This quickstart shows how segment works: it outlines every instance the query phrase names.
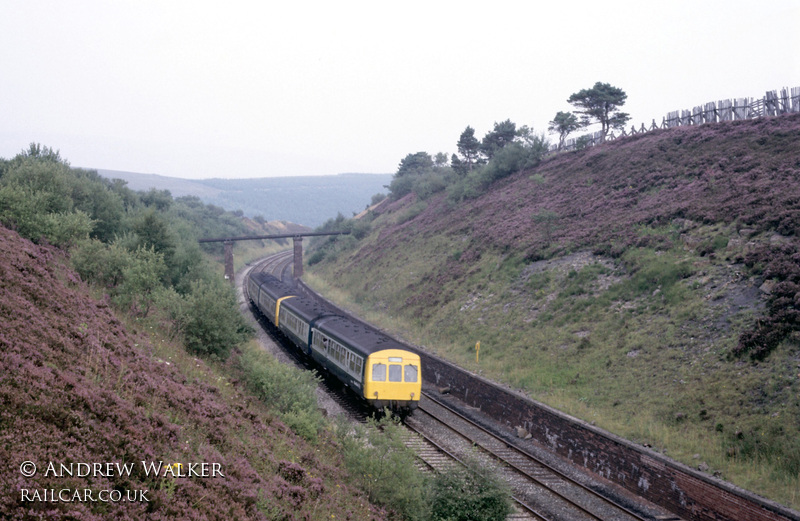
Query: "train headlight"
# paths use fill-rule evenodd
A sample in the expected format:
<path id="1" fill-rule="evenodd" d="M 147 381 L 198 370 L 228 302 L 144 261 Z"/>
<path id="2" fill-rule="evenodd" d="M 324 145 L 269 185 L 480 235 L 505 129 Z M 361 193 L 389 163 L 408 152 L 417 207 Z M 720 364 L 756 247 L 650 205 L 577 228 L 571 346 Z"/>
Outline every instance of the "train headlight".
<path id="1" fill-rule="evenodd" d="M 374 395 L 375 399 L 378 399 L 378 392 L 376 391 L 375 390 Z"/>
<path id="2" fill-rule="evenodd" d="M 412 391 L 410 394 L 411 399 L 413 399 L 415 395 L 414 391 L 413 393 Z"/>

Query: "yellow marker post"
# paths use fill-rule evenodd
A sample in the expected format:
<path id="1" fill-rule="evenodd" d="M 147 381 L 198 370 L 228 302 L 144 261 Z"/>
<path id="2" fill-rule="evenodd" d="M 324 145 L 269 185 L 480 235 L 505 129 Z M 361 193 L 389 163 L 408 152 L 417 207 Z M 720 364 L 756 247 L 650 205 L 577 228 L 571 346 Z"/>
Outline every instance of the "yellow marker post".
<path id="1" fill-rule="evenodd" d="M 479 340 L 476 344 L 475 348 L 476 352 L 476 363 L 479 363 L 479 356 L 480 346 L 480 342 Z"/>

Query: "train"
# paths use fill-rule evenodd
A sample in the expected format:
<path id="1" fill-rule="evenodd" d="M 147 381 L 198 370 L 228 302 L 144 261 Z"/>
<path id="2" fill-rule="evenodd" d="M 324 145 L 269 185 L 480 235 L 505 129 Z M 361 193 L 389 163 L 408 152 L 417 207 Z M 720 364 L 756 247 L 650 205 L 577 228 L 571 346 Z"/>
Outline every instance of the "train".
<path id="1" fill-rule="evenodd" d="M 299 294 L 295 289 L 269 274 L 251 271 L 247 279 L 248 296 L 251 302 L 266 319 L 278 330 L 304 355 L 312 359 L 326 371 L 352 390 L 378 412 L 388 409 L 399 415 L 407 415 L 417 408 L 420 399 L 422 374 L 419 355 L 408 350 L 397 341 L 373 329 L 351 319 L 331 308 Z"/>

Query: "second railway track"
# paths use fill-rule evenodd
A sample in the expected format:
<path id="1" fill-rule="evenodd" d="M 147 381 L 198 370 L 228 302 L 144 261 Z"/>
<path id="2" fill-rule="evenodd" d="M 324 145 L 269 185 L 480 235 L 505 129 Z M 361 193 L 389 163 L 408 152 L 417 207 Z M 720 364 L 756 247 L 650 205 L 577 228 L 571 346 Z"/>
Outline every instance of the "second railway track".
<path id="1" fill-rule="evenodd" d="M 469 457 L 477 457 L 483 464 L 492 466 L 512 488 L 516 511 L 508 520 L 525 520 L 530 519 L 546 521 L 573 520 L 612 520 L 616 521 L 679 520 L 679 517 L 634 511 L 611 500 L 505 440 L 429 394 L 424 392 L 419 409 L 405 422 L 410 431 L 407 445 L 416 452 L 423 465 L 434 471 L 441 471 L 449 466 L 461 464 Z M 364 422 L 370 412 L 359 405 L 357 399 L 333 379 L 323 378 L 322 389 L 352 420 Z M 272 274 L 286 281 L 291 280 L 292 252 L 286 251 L 269 257 L 249 268 Z M 275 342 L 280 344 L 296 365 L 307 368 L 315 368 L 298 354 L 266 321 L 260 322 Z M 245 301 L 249 302 L 245 289 Z"/>
<path id="2" fill-rule="evenodd" d="M 514 499 L 537 519 L 558 520 L 593 520 L 642 521 L 648 519 L 680 519 L 669 516 L 641 515 L 601 495 L 520 448 L 515 447 L 427 393 L 423 393 L 422 401 L 414 416 L 406 420 L 409 426 L 428 437 L 436 440 L 443 450 L 460 458 L 477 457 L 484 464 L 495 466 L 500 476 L 512 487 Z"/>

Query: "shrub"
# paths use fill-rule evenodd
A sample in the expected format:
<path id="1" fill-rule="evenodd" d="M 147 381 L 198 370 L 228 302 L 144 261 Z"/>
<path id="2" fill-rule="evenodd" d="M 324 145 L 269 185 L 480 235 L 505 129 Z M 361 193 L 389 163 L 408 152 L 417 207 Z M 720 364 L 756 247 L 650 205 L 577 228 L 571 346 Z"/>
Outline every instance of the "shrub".
<path id="1" fill-rule="evenodd" d="M 497 180 L 508 176 L 520 170 L 525 166 L 528 159 L 528 151 L 520 143 L 513 143 L 499 150 L 493 157 L 491 161 L 481 169 L 481 179 L 484 186 L 487 186 Z"/>
<path id="2" fill-rule="evenodd" d="M 236 305 L 236 298 L 232 287 L 219 277 L 194 282 L 187 300 L 187 321 L 185 330 L 186 346 L 190 352 L 226 360 L 232 348 L 246 339 L 250 331 Z"/>
<path id="3" fill-rule="evenodd" d="M 128 262 L 130 256 L 129 252 L 117 244 L 107 245 L 96 239 L 83 241 L 72 249 L 70 259 L 72 264 L 83 280 L 97 284 L 107 289 L 115 288 L 123 281 L 123 270 Z"/>
<path id="4" fill-rule="evenodd" d="M 466 467 L 439 474 L 433 479 L 431 505 L 431 521 L 503 521 L 511 513 L 510 492 L 506 484 L 494 475 L 491 469 L 473 460 Z"/>
<path id="5" fill-rule="evenodd" d="M 320 262 L 325 259 L 325 253 L 322 249 L 317 249 L 312 253 L 308 257 L 307 264 L 311 266 Z"/>
<path id="6" fill-rule="evenodd" d="M 18 156 L 4 173 L 0 190 L 0 221 L 16 230 L 21 236 L 36 241 L 44 239 L 53 244 L 60 246 L 69 246 L 82 239 L 87 238 L 95 224 L 87 213 L 75 208 L 71 195 L 77 180 L 67 164 L 60 161 L 56 156 L 30 157 Z"/>
<path id="7" fill-rule="evenodd" d="M 51 244 L 64 247 L 69 246 L 83 239 L 88 238 L 94 223 L 85 212 L 68 210 L 54 211 L 48 211 L 48 206 L 52 206 L 49 202 L 51 195 L 39 192 L 30 192 L 19 186 L 2 186 L 0 190 L 0 222 L 14 229 L 22 236 L 36 242 L 44 239 Z"/>
<path id="8" fill-rule="evenodd" d="M 371 230 L 371 224 L 368 219 L 364 218 L 359 219 L 355 219 L 351 220 L 351 224 L 350 228 L 351 234 L 355 239 L 360 240 L 367 236 Z"/>
<path id="9" fill-rule="evenodd" d="M 162 278 L 166 271 L 166 266 L 162 255 L 151 248 L 140 247 L 128 257 L 127 261 L 122 269 L 122 282 L 115 300 L 121 307 L 129 309 L 135 314 L 146 316 L 153 301 L 153 295 L 156 290 L 162 287 Z"/>
<path id="10" fill-rule="evenodd" d="M 399 216 L 398 220 L 398 224 L 404 223 L 413 219 L 422 213 L 428 207 L 428 203 L 425 201 L 418 201 L 411 206 L 403 213 Z"/>

